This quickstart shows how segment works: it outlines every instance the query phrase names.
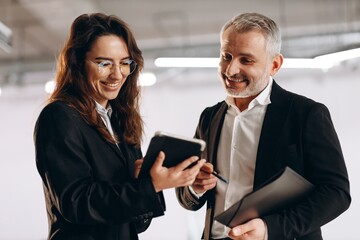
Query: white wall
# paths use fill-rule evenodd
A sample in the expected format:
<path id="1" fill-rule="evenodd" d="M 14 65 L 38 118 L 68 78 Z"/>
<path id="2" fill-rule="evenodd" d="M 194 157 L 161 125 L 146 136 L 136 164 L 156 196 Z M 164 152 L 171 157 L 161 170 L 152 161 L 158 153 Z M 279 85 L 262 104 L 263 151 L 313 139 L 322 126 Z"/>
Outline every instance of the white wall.
<path id="1" fill-rule="evenodd" d="M 35 85 L 16 88 L 12 87 L 3 89 L 0 99 L 0 240 L 36 240 L 45 239 L 47 234 L 47 221 L 41 182 L 36 170 L 32 137 L 34 123 L 45 99 L 42 86 Z M 360 212 L 360 177 L 356 172 L 360 165 L 358 161 L 360 157 L 359 139 L 360 133 L 360 111 L 358 105 L 360 98 L 358 92 L 360 88 L 359 70 L 344 66 L 333 69 L 325 73 L 317 70 L 307 71 L 282 70 L 276 77 L 276 81 L 286 89 L 305 95 L 326 104 L 330 111 L 342 145 L 351 182 L 352 204 L 349 210 L 333 221 L 323 227 L 324 239 L 331 240 L 345 239 L 350 240 L 358 239 L 357 218 Z M 224 92 L 213 68 L 204 72 L 195 71 L 191 72 L 186 71 L 176 76 L 163 77 L 158 85 L 143 89 L 142 111 L 146 124 L 146 136 L 143 149 L 144 153 L 151 137 L 156 130 L 163 130 L 187 136 L 193 135 L 201 110 L 206 106 L 210 106 L 224 98 Z M 167 205 L 167 210 L 164 217 L 154 219 L 152 224 L 148 230 L 140 235 L 140 240 L 169 240 L 188 240 L 199 239 L 203 226 L 204 208 L 197 212 L 190 212 L 183 209 L 179 206 L 175 197 L 174 190 L 166 190 L 165 194 Z"/>

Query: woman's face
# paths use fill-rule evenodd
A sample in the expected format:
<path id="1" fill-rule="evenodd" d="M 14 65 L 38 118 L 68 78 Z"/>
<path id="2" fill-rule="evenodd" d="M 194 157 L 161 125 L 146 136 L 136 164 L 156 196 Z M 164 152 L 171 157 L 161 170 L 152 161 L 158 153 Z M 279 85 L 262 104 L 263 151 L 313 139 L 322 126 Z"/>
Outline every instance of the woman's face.
<path id="1" fill-rule="evenodd" d="M 115 35 L 100 36 L 93 44 L 90 50 L 87 52 L 86 57 L 85 69 L 88 82 L 92 84 L 97 93 L 95 100 L 100 104 L 105 107 L 107 106 L 109 100 L 115 99 L 118 95 L 121 88 L 125 82 L 129 74 L 127 70 L 127 61 L 130 59 L 127 47 L 125 42 L 122 38 Z"/>

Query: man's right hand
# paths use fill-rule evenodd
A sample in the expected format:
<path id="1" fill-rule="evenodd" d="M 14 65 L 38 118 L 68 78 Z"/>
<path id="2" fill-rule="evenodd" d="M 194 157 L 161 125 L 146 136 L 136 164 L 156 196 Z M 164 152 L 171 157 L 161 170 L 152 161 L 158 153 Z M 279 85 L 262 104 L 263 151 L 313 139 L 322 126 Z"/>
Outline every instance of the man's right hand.
<path id="1" fill-rule="evenodd" d="M 215 176 L 211 174 L 213 171 L 213 165 L 210 163 L 206 162 L 201 168 L 195 180 L 191 186 L 194 191 L 198 194 L 200 194 L 204 193 L 209 190 L 215 187 L 218 180 Z"/>

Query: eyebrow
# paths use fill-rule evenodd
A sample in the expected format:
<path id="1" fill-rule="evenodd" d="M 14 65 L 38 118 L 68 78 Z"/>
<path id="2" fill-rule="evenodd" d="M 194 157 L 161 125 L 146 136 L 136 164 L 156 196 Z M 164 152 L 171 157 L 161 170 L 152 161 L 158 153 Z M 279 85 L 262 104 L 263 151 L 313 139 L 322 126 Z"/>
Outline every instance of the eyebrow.
<path id="1" fill-rule="evenodd" d="M 256 58 L 255 55 L 254 55 L 250 53 L 241 53 L 239 54 L 241 57 L 245 57 Z M 221 53 L 230 53 L 230 51 L 228 49 L 222 48 L 221 49 Z"/>
<path id="2" fill-rule="evenodd" d="M 249 53 L 242 53 L 240 54 L 243 58 L 244 57 L 256 58 L 253 54 Z"/>
<path id="3" fill-rule="evenodd" d="M 105 57 L 99 56 L 101 57 L 96 57 L 95 60 L 104 60 L 115 61 L 111 58 Z M 130 56 L 129 56 L 122 58 L 121 61 L 124 60 L 130 59 Z"/>
<path id="4" fill-rule="evenodd" d="M 231 53 L 233 48 L 237 46 L 235 46 L 231 45 L 229 41 L 223 41 L 225 42 L 221 44 L 220 48 L 220 52 L 221 54 L 224 53 Z M 250 53 L 242 52 L 241 54 L 240 52 L 241 57 L 245 57 L 256 58 L 254 54 Z"/>

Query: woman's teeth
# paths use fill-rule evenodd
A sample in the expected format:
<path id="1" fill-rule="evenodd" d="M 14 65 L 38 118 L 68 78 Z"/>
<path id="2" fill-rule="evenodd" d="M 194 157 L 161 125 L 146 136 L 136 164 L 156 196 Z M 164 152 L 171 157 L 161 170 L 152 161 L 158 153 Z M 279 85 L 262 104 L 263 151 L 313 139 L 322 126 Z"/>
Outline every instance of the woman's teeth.
<path id="1" fill-rule="evenodd" d="M 120 84 L 118 82 L 116 83 L 102 82 L 104 84 L 110 87 L 116 87 Z"/>

